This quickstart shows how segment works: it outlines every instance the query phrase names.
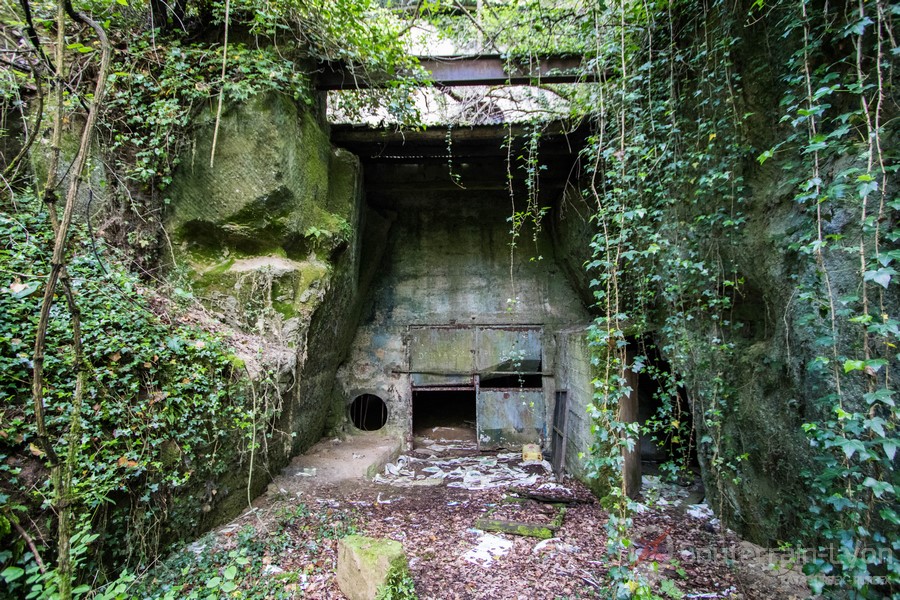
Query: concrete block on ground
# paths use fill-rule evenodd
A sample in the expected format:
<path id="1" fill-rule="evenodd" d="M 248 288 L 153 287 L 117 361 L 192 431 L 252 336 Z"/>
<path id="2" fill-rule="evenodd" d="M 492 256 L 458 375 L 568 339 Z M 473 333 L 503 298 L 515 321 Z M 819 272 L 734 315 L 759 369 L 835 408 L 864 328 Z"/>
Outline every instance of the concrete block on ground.
<path id="1" fill-rule="evenodd" d="M 407 558 L 401 544 L 393 540 L 372 538 L 358 535 L 350 535 L 341 539 L 338 544 L 337 583 L 342 593 L 350 600 L 374 600 L 380 587 L 384 585 L 389 575 L 396 571 L 408 569 Z"/>

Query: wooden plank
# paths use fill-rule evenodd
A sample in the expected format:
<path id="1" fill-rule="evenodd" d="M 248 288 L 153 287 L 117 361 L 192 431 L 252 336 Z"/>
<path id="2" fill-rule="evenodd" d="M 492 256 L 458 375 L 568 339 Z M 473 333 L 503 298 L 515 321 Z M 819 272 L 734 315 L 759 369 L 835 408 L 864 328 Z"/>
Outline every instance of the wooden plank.
<path id="1" fill-rule="evenodd" d="M 623 449 L 623 466 L 626 494 L 631 498 L 635 498 L 640 494 L 642 482 L 642 471 L 640 447 L 639 440 L 635 440 L 634 448 L 630 451 Z M 625 372 L 627 384 L 631 389 L 631 393 L 619 399 L 619 420 L 624 423 L 633 423 L 639 420 L 638 405 L 638 376 L 629 368 Z M 632 362 L 632 357 L 628 356 L 628 364 Z"/>
<path id="2" fill-rule="evenodd" d="M 560 478 L 565 468 L 565 459 L 567 440 L 567 391 L 557 391 L 554 412 L 552 443 L 551 449 L 552 453 L 552 467 L 555 475 Z"/>
<path id="3" fill-rule="evenodd" d="M 553 537 L 558 528 L 550 525 L 525 523 L 513 521 L 507 521 L 482 518 L 477 520 L 475 524 L 475 528 L 485 531 L 493 531 L 515 535 L 534 537 L 541 539 L 549 539 Z"/>

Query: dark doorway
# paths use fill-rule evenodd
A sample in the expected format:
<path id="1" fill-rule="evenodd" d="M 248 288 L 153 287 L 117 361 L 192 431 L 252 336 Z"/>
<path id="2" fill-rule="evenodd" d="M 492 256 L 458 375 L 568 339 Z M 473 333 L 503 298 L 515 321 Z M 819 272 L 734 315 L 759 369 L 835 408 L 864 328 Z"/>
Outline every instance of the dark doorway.
<path id="1" fill-rule="evenodd" d="M 363 394 L 355 399 L 351 404 L 349 408 L 349 414 L 351 421 L 356 428 L 365 431 L 375 431 L 381 429 L 386 424 L 387 418 L 387 407 L 383 400 L 377 396 L 372 394 Z"/>
<path id="2" fill-rule="evenodd" d="M 453 427 L 474 428 L 476 419 L 476 396 L 474 388 L 470 389 L 433 391 L 419 390 L 413 391 L 413 429 L 414 433 L 437 427 Z"/>
<path id="3" fill-rule="evenodd" d="M 685 391 L 679 384 L 678 376 L 661 354 L 651 338 L 647 336 L 636 340 L 632 339 L 628 342 L 635 345 L 634 367 L 637 372 L 638 420 L 641 425 L 640 448 L 645 473 L 654 474 L 661 471 L 670 475 L 675 475 L 677 466 L 688 469 L 697 468 L 697 462 L 692 417 Z"/>
<path id="4" fill-rule="evenodd" d="M 450 448 L 474 450 L 477 446 L 476 437 L 476 393 L 474 387 L 455 390 L 413 390 L 413 435 L 416 446 L 431 446 L 436 443 Z"/>

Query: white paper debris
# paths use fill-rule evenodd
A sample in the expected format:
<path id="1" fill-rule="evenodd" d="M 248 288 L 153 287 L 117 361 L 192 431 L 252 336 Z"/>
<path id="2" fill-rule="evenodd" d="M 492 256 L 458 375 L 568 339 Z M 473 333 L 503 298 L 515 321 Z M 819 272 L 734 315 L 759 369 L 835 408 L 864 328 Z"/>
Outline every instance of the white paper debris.
<path id="1" fill-rule="evenodd" d="M 513 545 L 513 542 L 492 534 L 484 534 L 479 539 L 479 544 L 462 555 L 463 560 L 476 565 L 485 566 L 489 566 L 494 560 L 507 554 Z"/>
<path id="2" fill-rule="evenodd" d="M 546 550 L 548 551 L 567 552 L 571 553 L 578 552 L 579 548 L 576 546 L 564 542 L 559 538 L 550 538 L 537 543 L 531 553 L 536 555 Z"/>
<path id="3" fill-rule="evenodd" d="M 569 491 L 555 482 L 551 466 L 546 461 L 523 463 L 518 453 L 504 453 L 494 456 L 466 456 L 442 459 L 434 457 L 429 458 L 401 455 L 396 461 L 385 466 L 384 473 L 374 476 L 375 483 L 385 484 L 402 487 L 439 485 L 445 482 L 448 487 L 462 488 L 470 490 L 482 490 L 506 487 L 531 487 L 539 485 L 557 486 L 545 489 Z M 542 473 L 530 473 L 524 469 L 529 465 L 541 467 Z"/>
<path id="4" fill-rule="evenodd" d="M 704 520 L 712 518 L 714 514 L 707 504 L 703 503 L 702 504 L 690 505 L 685 513 L 694 518 Z"/>

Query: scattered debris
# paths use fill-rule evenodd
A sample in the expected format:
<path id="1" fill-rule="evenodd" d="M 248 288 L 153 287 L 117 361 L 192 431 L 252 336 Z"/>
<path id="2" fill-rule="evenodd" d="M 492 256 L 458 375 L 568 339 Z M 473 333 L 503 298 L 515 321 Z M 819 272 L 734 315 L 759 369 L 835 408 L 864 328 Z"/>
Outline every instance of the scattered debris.
<path id="1" fill-rule="evenodd" d="M 731 596 L 736 590 L 734 587 L 730 587 L 720 593 L 714 593 L 692 594 L 687 594 L 683 597 L 694 599 L 700 599 L 725 598 Z"/>
<path id="2" fill-rule="evenodd" d="M 513 546 L 513 542 L 492 534 L 483 534 L 479 539 L 478 545 L 463 554 L 462 558 L 467 562 L 484 566 L 489 566 L 496 559 L 507 554 Z"/>
<path id="3" fill-rule="evenodd" d="M 532 554 L 537 555 L 546 550 L 551 551 L 574 553 L 579 551 L 579 547 L 566 543 L 559 538 L 550 538 L 537 543 L 532 550 Z"/>
<path id="4" fill-rule="evenodd" d="M 336 583 L 337 539 L 350 532 L 402 542 L 419 598 L 455 600 L 553 600 L 559 598 L 610 598 L 608 570 L 615 565 L 604 557 L 606 512 L 583 484 L 573 480 L 562 486 L 543 462 L 523 462 L 521 453 L 460 455 L 457 449 L 440 456 L 428 449 L 394 459 L 372 482 L 357 478 L 336 481 L 321 461 L 296 466 L 319 466 L 318 477 L 299 477 L 287 471 L 272 490 L 286 487 L 291 494 L 270 493 L 258 501 L 259 510 L 247 513 L 218 532 L 218 541 L 194 544 L 190 549 L 199 554 L 233 550 L 246 536 L 234 535 L 239 528 L 254 527 L 257 531 L 254 541 L 270 539 L 258 576 L 264 585 L 279 585 L 291 598 L 346 599 Z M 656 591 L 663 585 L 676 587 L 686 598 L 744 600 L 759 598 L 799 599 L 809 596 L 799 564 L 788 563 L 790 557 L 747 544 L 724 526 L 710 532 L 711 519 L 700 484 L 680 485 L 646 475 L 642 501 L 646 510 L 634 515 L 633 536 L 641 561 L 637 568 Z M 520 523 L 538 527 L 555 526 L 547 540 L 478 530 L 471 526 L 483 519 Z M 340 446 L 349 460 L 351 450 L 363 453 L 348 440 Z M 561 504 L 565 507 L 564 520 L 553 523 Z"/>
<path id="5" fill-rule="evenodd" d="M 402 455 L 394 462 L 386 464 L 383 476 L 379 474 L 373 479 L 377 483 L 403 487 L 426 485 L 438 485 L 444 482 L 450 487 L 463 488 L 469 490 L 483 490 L 506 487 L 530 487 L 555 482 L 550 464 L 545 461 L 522 462 L 518 453 L 504 453 L 489 457 L 475 456 L 463 456 L 451 458 L 419 458 L 414 456 Z"/>
<path id="6" fill-rule="evenodd" d="M 714 515 L 713 511 L 705 504 L 701 504 L 689 505 L 687 509 L 686 514 L 694 518 L 704 520 L 712 519 Z"/>

